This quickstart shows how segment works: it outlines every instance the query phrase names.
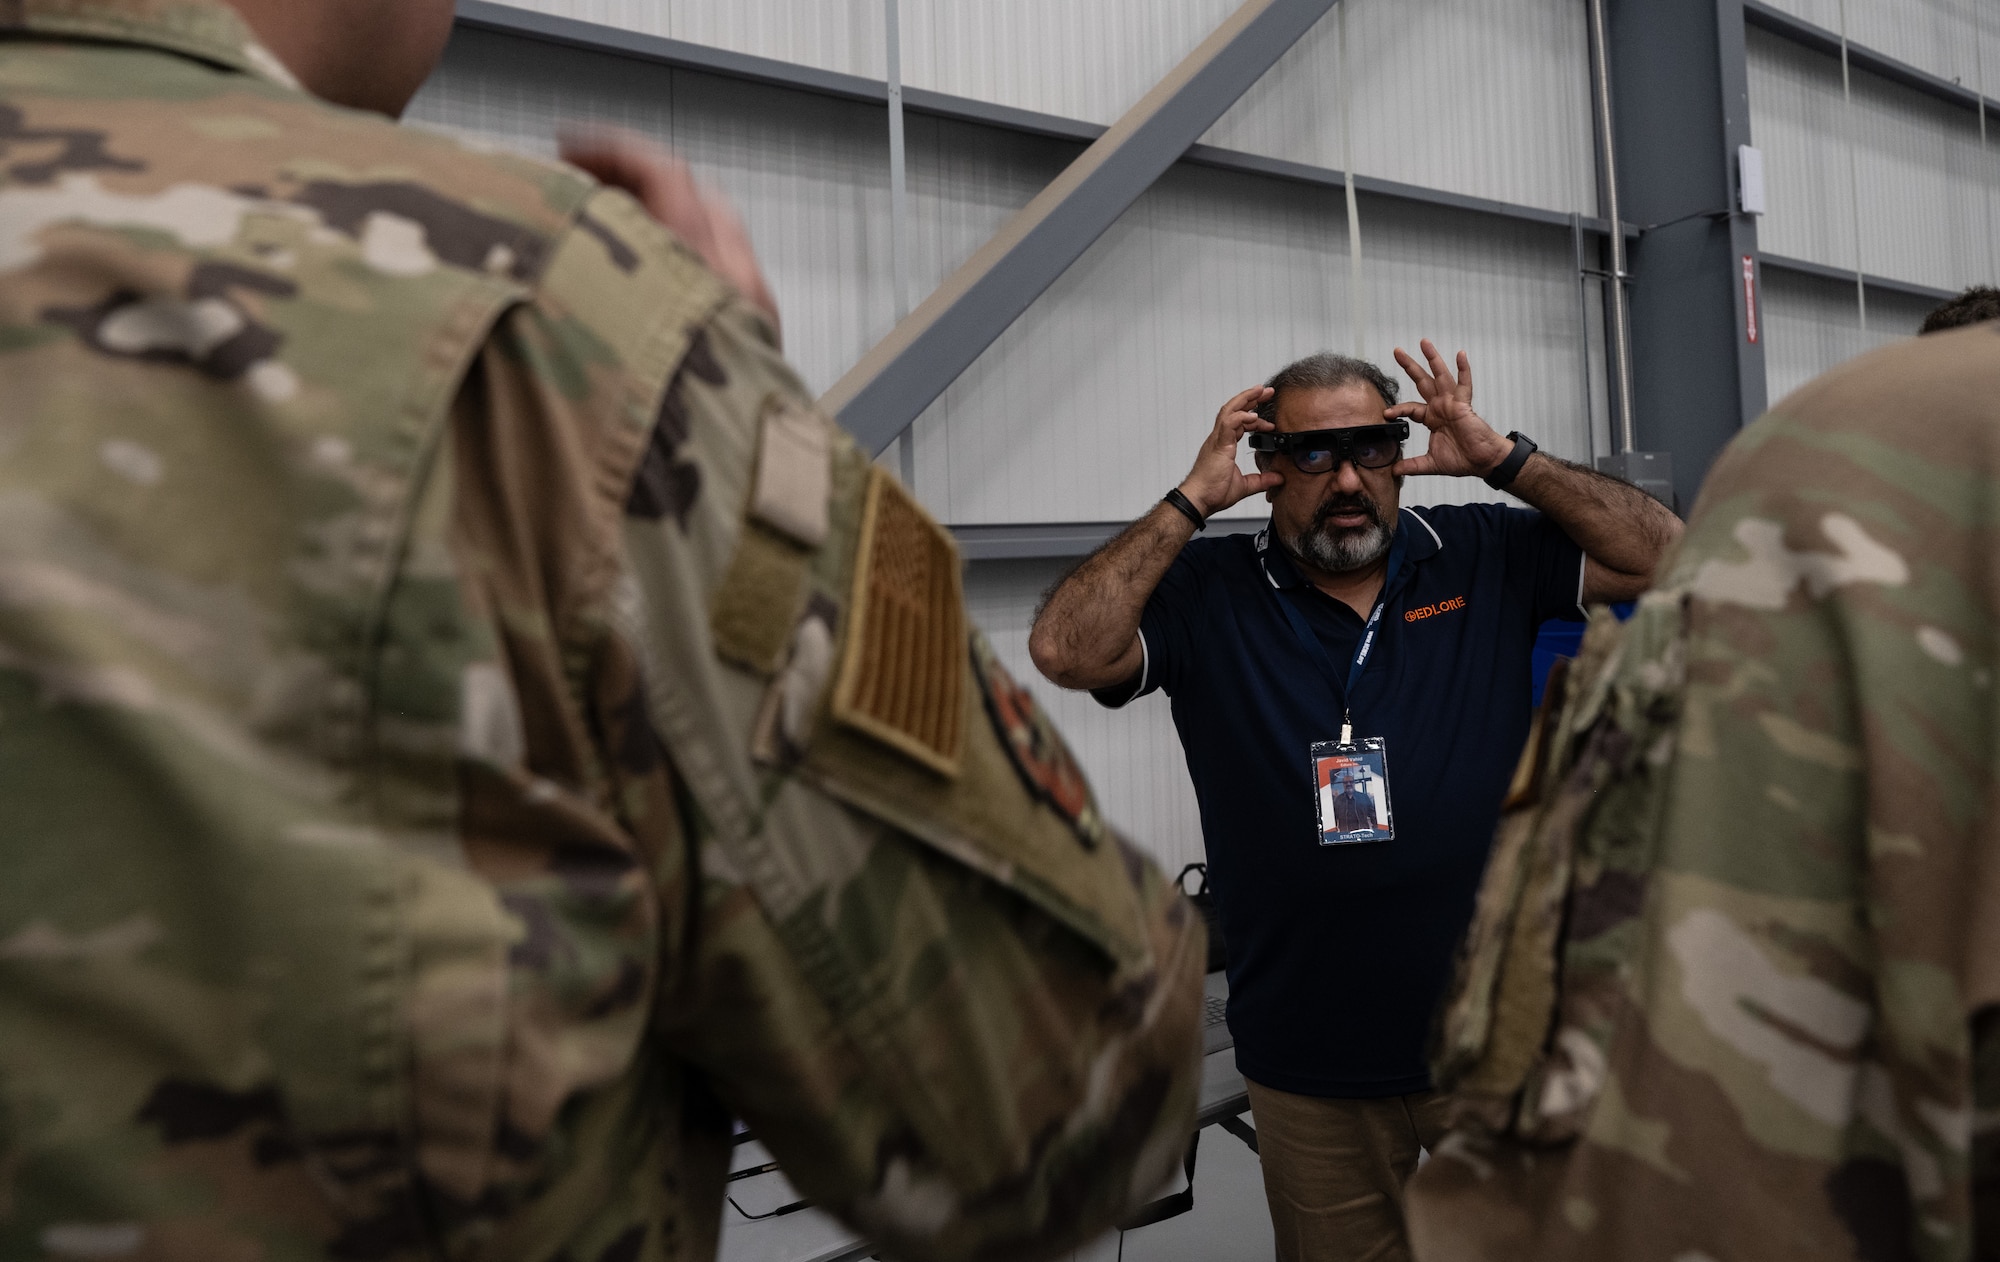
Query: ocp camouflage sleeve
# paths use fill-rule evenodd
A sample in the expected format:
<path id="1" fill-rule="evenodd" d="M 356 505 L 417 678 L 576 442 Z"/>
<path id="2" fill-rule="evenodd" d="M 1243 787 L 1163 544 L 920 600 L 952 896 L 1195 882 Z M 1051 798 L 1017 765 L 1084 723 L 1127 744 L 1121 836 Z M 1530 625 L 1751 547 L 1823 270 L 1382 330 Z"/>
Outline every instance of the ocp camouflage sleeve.
<path id="1" fill-rule="evenodd" d="M 910 1257 L 1048 1253 L 1105 1224 L 1165 1174 L 1193 1113 L 1201 936 L 1163 878 L 1106 829 L 1058 736 L 966 625 L 950 539 L 814 412 L 753 315 L 628 198 L 553 165 L 482 152 L 312 101 L 209 0 L 21 0 L 0 7 L 0 1257 L 374 1259 L 428 1256 L 590 1262 L 713 1256 L 732 1111 L 751 1120 L 800 1186 Z"/>
<path id="2" fill-rule="evenodd" d="M 629 613 L 647 657 L 652 716 L 687 785 L 702 886 L 689 966 L 660 1005 L 663 1034 L 771 1146 L 801 1189 L 904 1257 L 1045 1256 L 1077 1244 L 1141 1202 L 1167 1176 L 1187 1139 L 1198 1076 L 1198 993 L 1206 952 L 1197 919 L 1155 868 L 1103 824 L 1070 754 L 1036 707 L 963 621 L 955 547 L 904 491 L 814 411 L 753 317 L 734 306 L 705 329 L 676 379 L 628 507 Z"/>
<path id="3" fill-rule="evenodd" d="M 1454 1094 L 1455 1128 L 1410 1187 L 1410 1230 L 1419 1258 L 1737 1262 L 1775 1258 L 1966 1259 L 2000 1248 L 1990 1110 L 2000 1101 L 2000 882 L 1995 816 L 1996 478 L 2000 472 L 2000 329 L 1989 326 L 1921 339 L 1854 361 L 1790 397 L 1736 439 L 1712 473 L 1667 577 L 1623 627 L 1600 617 L 1573 669 L 1556 684 L 1516 778 L 1440 1028 L 1434 1068 Z"/>

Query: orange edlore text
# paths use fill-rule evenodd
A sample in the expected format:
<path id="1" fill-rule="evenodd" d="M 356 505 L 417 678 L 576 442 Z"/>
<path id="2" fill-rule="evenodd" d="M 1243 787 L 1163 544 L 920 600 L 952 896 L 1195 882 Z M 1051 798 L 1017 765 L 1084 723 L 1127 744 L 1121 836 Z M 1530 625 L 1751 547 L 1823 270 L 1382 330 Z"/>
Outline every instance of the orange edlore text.
<path id="1" fill-rule="evenodd" d="M 1467 602 L 1465 597 L 1461 596 L 1408 611 L 1403 615 L 1406 622 L 1412 623 L 1420 620 L 1463 609 Z"/>

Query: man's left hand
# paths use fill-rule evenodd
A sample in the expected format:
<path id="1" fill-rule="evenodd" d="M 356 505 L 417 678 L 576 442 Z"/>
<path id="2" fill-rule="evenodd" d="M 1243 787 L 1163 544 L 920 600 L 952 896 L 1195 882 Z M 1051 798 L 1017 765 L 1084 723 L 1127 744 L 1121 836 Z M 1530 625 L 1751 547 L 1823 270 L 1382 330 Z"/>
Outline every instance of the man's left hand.
<path id="1" fill-rule="evenodd" d="M 1427 454 L 1400 460 L 1391 471 L 1397 475 L 1485 476 L 1508 457 L 1514 445 L 1472 410 L 1473 382 L 1468 355 L 1458 351 L 1456 377 L 1432 341 L 1425 339 L 1419 344 L 1428 362 L 1428 370 L 1401 347 L 1394 349 L 1395 358 L 1415 385 L 1422 401 L 1395 405 L 1385 410 L 1385 418 L 1409 417 L 1418 421 L 1430 431 Z"/>

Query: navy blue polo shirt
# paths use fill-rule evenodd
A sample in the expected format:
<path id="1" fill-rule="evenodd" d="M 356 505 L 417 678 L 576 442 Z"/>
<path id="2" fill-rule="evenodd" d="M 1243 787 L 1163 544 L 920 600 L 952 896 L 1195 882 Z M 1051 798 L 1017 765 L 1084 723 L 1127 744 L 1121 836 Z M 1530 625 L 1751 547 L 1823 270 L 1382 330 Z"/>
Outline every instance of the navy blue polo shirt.
<path id="1" fill-rule="evenodd" d="M 1298 1094 L 1331 1097 L 1391 1096 L 1428 1088 L 1426 1041 L 1482 871 L 1500 805 L 1531 720 L 1531 659 L 1539 624 L 1552 617 L 1579 617 L 1582 551 L 1540 512 L 1482 504 L 1401 510 L 1381 631 L 1350 699 L 1340 696 L 1365 619 L 1308 584 L 1267 532 L 1195 540 L 1187 544 L 1148 603 L 1140 625 L 1146 662 L 1134 698 L 1159 687 L 1168 693 L 1198 800 L 1213 890 L 1229 950 L 1229 1021 L 1240 1071 L 1259 1084 Z M 1384 737 L 1396 836 L 1388 842 L 1321 846 L 1309 747 L 1339 738 L 1343 703 L 1351 709 L 1355 737 Z M 1278 603 L 1294 601 L 1335 666 L 1335 680 L 1308 653 Z"/>

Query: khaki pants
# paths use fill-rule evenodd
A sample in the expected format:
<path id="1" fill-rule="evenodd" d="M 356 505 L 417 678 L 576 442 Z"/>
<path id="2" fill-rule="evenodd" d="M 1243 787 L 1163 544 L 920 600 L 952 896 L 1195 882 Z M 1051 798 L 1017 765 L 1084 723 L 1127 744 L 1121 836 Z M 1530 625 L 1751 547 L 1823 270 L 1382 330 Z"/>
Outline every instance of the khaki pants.
<path id="1" fill-rule="evenodd" d="M 1420 1148 L 1433 1146 L 1444 1134 L 1444 1097 L 1437 1092 L 1373 1099 L 1331 1099 L 1297 1095 L 1247 1082 L 1279 1262 L 1408 1262 L 1410 1255 L 1402 1219 L 1403 1184 L 1416 1168 Z"/>

